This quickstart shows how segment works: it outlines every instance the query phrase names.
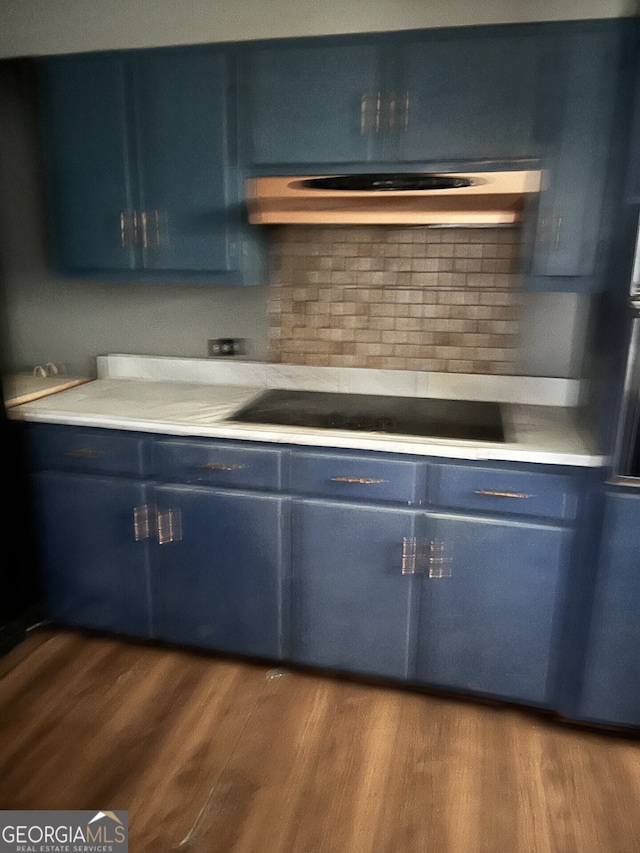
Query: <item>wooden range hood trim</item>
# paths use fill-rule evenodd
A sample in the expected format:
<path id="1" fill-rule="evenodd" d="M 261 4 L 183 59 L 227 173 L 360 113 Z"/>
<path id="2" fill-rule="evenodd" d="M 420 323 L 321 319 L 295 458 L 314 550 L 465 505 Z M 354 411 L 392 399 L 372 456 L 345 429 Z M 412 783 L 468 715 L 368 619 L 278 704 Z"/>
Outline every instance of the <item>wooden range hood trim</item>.
<path id="1" fill-rule="evenodd" d="M 336 225 L 379 224 L 402 225 L 499 225 L 518 224 L 522 219 L 525 195 L 539 191 L 541 172 L 463 173 L 475 182 L 471 187 L 432 191 L 381 192 L 316 190 L 300 187 L 301 182 L 309 178 L 302 176 L 253 178 L 247 181 L 245 185 L 249 222 L 253 224 L 321 224 Z"/>

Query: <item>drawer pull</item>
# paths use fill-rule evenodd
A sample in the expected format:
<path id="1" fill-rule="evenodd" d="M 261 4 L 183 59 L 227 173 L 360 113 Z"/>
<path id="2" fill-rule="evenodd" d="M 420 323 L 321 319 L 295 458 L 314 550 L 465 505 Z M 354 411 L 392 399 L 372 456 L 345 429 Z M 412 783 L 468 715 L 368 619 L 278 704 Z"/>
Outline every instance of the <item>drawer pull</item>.
<path id="1" fill-rule="evenodd" d="M 89 459 L 94 459 L 99 457 L 103 455 L 103 451 L 94 450 L 87 448 L 79 448 L 62 453 L 66 457 Z"/>
<path id="2" fill-rule="evenodd" d="M 521 499 L 525 499 L 535 497 L 531 494 L 514 492 L 493 490 L 475 490 L 475 494 L 482 496 L 510 498 Z"/>
<path id="3" fill-rule="evenodd" d="M 221 463 L 204 463 L 196 466 L 197 469 L 213 471 L 232 471 L 241 469 L 245 467 L 244 465 Z"/>
<path id="4" fill-rule="evenodd" d="M 381 479 L 346 476 L 341 476 L 339 477 L 331 477 L 329 481 L 333 482 L 368 485 L 375 484 L 380 484 L 388 482 L 387 480 Z"/>

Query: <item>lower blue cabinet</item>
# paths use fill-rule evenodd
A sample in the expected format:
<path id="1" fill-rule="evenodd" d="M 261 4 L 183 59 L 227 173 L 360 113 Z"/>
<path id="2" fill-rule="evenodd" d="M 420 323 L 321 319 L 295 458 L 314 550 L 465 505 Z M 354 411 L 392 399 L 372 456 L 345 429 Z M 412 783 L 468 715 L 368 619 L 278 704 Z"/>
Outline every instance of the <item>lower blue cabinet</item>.
<path id="1" fill-rule="evenodd" d="M 149 599 L 150 558 L 148 540 L 136 539 L 135 508 L 147 505 L 149 486 L 144 482 L 106 477 L 46 472 L 34 475 L 33 481 L 36 504 L 36 516 L 46 617 L 63 623 L 148 638 L 151 633 Z"/>
<path id="2" fill-rule="evenodd" d="M 546 705 L 553 664 L 553 640 L 556 606 L 572 533 L 569 529 L 526 521 L 458 516 L 434 515 L 429 518 L 430 555 L 424 571 L 417 663 L 417 680 L 434 686 L 483 694 L 533 704 Z"/>
<path id="3" fill-rule="evenodd" d="M 402 571 L 409 567 L 411 542 L 415 540 L 416 524 L 421 514 L 411 510 L 319 500 L 295 500 L 292 507 L 292 617 L 291 656 L 295 661 L 310 665 L 398 679 L 408 679 L 412 668 L 413 643 L 409 629 L 417 603 L 415 577 Z"/>
<path id="4" fill-rule="evenodd" d="M 154 620 L 154 636 L 170 641 L 235 653 L 276 658 L 282 655 L 283 574 L 286 554 L 284 537 L 289 500 L 281 496 L 219 491 L 196 486 L 163 486 L 155 489 L 159 543 L 154 550 L 154 567 L 152 575 L 152 596 Z"/>
<path id="5" fill-rule="evenodd" d="M 601 552 L 599 559 L 599 575 L 595 596 L 579 717 L 590 721 L 626 726 L 640 726 L 640 494 L 613 492 L 607 494 Z"/>

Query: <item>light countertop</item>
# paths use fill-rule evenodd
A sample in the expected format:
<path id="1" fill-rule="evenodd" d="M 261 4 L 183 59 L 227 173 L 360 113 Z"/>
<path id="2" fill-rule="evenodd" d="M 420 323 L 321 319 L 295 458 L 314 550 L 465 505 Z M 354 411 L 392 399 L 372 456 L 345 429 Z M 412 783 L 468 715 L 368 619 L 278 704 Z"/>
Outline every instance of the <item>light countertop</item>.
<path id="1" fill-rule="evenodd" d="M 596 467 L 606 464 L 607 458 L 596 452 L 589 436 L 581 425 L 577 409 L 571 406 L 537 405 L 502 402 L 505 442 L 499 443 L 399 436 L 374 433 L 235 423 L 227 418 L 266 389 L 264 384 L 218 384 L 213 382 L 163 381 L 150 378 L 124 378 L 102 378 L 14 408 L 9 413 L 11 418 L 23 421 L 110 428 L 184 436 L 196 436 L 331 448 L 344 448 L 473 460 L 514 461 L 587 467 Z M 297 386 L 304 380 L 297 376 Z"/>

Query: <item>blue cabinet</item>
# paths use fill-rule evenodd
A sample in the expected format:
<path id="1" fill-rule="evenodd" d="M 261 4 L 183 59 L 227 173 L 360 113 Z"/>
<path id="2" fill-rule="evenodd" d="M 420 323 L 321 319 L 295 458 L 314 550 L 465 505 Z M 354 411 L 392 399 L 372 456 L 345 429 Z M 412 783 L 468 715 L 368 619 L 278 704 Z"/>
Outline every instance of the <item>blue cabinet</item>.
<path id="1" fill-rule="evenodd" d="M 635 36 L 633 30 L 612 21 L 604 24 L 569 27 L 548 39 L 542 50 L 547 71 L 541 75 L 541 85 L 547 85 L 550 98 L 542 161 L 544 180 L 537 211 L 532 211 L 530 231 L 524 243 L 529 246 L 528 273 L 525 283 L 528 290 L 590 292 L 604 289 L 603 275 L 605 250 L 611 226 L 607 204 L 607 193 L 611 191 L 614 146 L 624 142 L 626 113 L 629 108 L 630 83 L 627 65 Z"/>
<path id="2" fill-rule="evenodd" d="M 286 448 L 235 441 L 177 438 L 86 428 L 36 425 L 29 430 L 47 616 L 64 623 L 232 653 L 280 660 L 555 708 L 568 573 L 581 514 L 577 473 L 538 466 L 443 462 L 391 454 Z M 632 608 L 638 593 L 636 539 L 639 499 L 613 497 L 609 512 L 602 585 L 594 620 L 583 714 L 591 719 L 636 720 L 638 672 L 634 652 L 639 637 Z"/>
<path id="3" fill-rule="evenodd" d="M 49 192 L 48 223 L 56 267 L 65 272 L 89 273 L 93 271 L 108 273 L 135 269 L 137 262 L 132 213 L 137 204 L 137 188 L 127 110 L 129 82 L 128 65 L 116 57 L 87 57 L 47 60 L 43 67 L 45 124 L 44 131 L 44 153 Z"/>
<path id="4" fill-rule="evenodd" d="M 583 692 L 579 712 L 581 718 L 601 723 L 624 726 L 640 726 L 640 620 L 638 616 L 640 605 L 640 495 L 613 491 L 606 495 L 605 515 L 596 591 L 587 654 Z"/>
<path id="5" fill-rule="evenodd" d="M 218 283 L 259 283 L 262 273 L 256 233 L 244 228 L 241 210 L 242 191 L 236 158 L 233 86 L 227 53 L 214 47 L 160 50 L 53 58 L 42 61 L 44 149 L 49 191 L 49 212 L 55 265 L 60 272 L 78 277 L 115 278 L 134 280 L 200 281 Z"/>
<path id="6" fill-rule="evenodd" d="M 379 159 L 381 142 L 381 87 L 380 67 L 382 56 L 378 42 L 331 41 L 307 39 L 291 43 L 286 41 L 246 48 L 242 58 L 243 78 L 241 106 L 243 113 L 241 140 L 244 161 L 258 167 L 278 164 L 345 163 Z"/>
<path id="7" fill-rule="evenodd" d="M 400 87 L 393 95 L 391 129 L 396 140 L 395 151 L 390 145 L 389 154 L 400 162 L 527 158 L 538 153 L 535 137 L 536 78 L 539 41 L 529 32 L 489 28 L 475 28 L 471 30 L 434 31 L 396 47 L 400 69 Z"/>
<path id="8" fill-rule="evenodd" d="M 291 491 L 318 497 L 294 497 L 292 512 L 292 601 L 291 652 L 293 659 L 306 664 L 404 680 L 443 689 L 461 691 L 553 708 L 566 577 L 573 547 L 577 484 L 575 476 L 528 466 L 498 467 L 457 463 L 437 465 L 369 454 L 354 455 L 293 451 Z M 429 503 L 446 507 L 441 511 L 417 509 L 429 496 Z M 343 487 L 343 500 L 336 499 L 336 488 Z M 376 473 L 375 464 L 386 466 Z"/>
<path id="9" fill-rule="evenodd" d="M 533 704 L 546 705 L 552 698 L 549 694 L 555 657 L 554 638 L 558 616 L 556 609 L 563 576 L 568 562 L 572 531 L 565 528 L 526 521 L 486 517 L 432 515 L 429 519 L 430 556 L 424 572 L 417 673 L 419 681 L 440 687 L 466 691 Z"/>
<path id="10" fill-rule="evenodd" d="M 406 572 L 409 548 L 416 538 L 416 525 L 419 515 L 416 511 L 327 500 L 294 500 L 292 512 L 292 615 L 291 657 L 299 663 L 403 680 L 410 677 L 413 667 L 414 642 L 410 632 L 417 600 L 416 578 Z"/>
<path id="11" fill-rule="evenodd" d="M 241 61 L 243 71 L 241 128 L 245 141 L 243 160 L 255 172 L 326 165 L 384 163 L 396 165 L 465 159 L 528 157 L 533 154 L 534 84 L 538 41 L 526 32 L 490 29 L 487 34 L 477 29 L 421 31 L 418 36 L 374 36 L 363 38 L 344 37 L 271 42 L 245 48 Z"/>
<path id="12" fill-rule="evenodd" d="M 135 509 L 148 503 L 148 484 L 124 478 L 56 472 L 43 472 L 33 476 L 33 489 L 36 500 L 36 520 L 46 616 L 61 623 L 143 637 L 151 637 L 151 618 L 149 593 L 150 571 L 150 554 L 147 540 L 137 538 Z"/>
<path id="13" fill-rule="evenodd" d="M 285 583 L 288 525 L 288 500 L 282 496 L 220 491 L 195 486 L 166 485 L 156 488 L 155 497 L 159 518 L 172 512 L 171 527 L 154 552 L 154 569 L 152 577 L 152 595 L 154 618 L 154 636 L 170 641 L 229 652 L 278 659 L 282 654 L 283 591 Z"/>

